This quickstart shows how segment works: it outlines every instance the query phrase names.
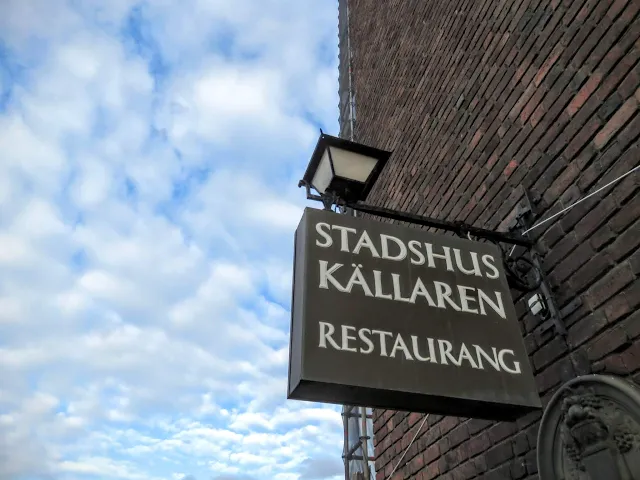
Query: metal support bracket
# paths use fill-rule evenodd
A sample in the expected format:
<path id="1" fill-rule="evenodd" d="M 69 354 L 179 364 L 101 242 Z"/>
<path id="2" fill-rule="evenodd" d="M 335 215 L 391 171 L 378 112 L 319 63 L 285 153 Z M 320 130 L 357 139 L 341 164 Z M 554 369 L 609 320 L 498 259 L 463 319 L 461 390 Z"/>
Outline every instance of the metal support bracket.
<path id="1" fill-rule="evenodd" d="M 511 287 L 524 292 L 540 291 L 545 301 L 545 320 L 550 320 L 559 334 L 566 337 L 567 331 L 562 321 L 562 315 L 553 298 L 550 287 L 543 270 L 540 256 L 535 248 L 535 242 L 522 233 L 533 225 L 534 215 L 529 193 L 525 190 L 525 197 L 518 207 L 515 218 L 506 233 L 477 227 L 457 221 L 448 221 L 361 203 L 347 203 L 331 192 L 320 195 L 312 194 L 310 185 L 301 179 L 298 186 L 306 188 L 307 199 L 322 202 L 326 211 L 335 205 L 343 211 L 347 208 L 376 216 L 452 232 L 462 237 L 481 239 L 498 244 L 503 254 L 503 262 L 509 283 Z M 503 251 L 501 244 L 513 246 L 507 252 Z"/>
<path id="2" fill-rule="evenodd" d="M 551 288 L 543 268 L 541 257 L 535 247 L 531 247 L 525 251 L 515 255 L 517 248 L 512 248 L 505 259 L 505 265 L 515 265 L 509 269 L 512 273 L 518 269 L 518 262 L 525 262 L 529 264 L 535 272 L 536 281 L 528 288 L 523 290 L 533 291 L 538 290 L 542 294 L 546 306 L 545 321 L 550 320 L 549 324 L 553 326 L 557 333 L 564 337 L 567 337 L 567 330 L 564 324 L 562 314 L 555 301 L 551 292 Z M 535 222 L 535 216 L 529 192 L 525 190 L 524 198 L 517 208 L 518 209 L 513 223 L 509 227 L 510 231 L 521 232 L 531 228 Z"/>
<path id="3" fill-rule="evenodd" d="M 343 460 L 344 459 L 352 459 L 353 456 L 356 451 L 360 448 L 362 444 L 362 440 L 360 440 L 354 444 L 349 451 L 342 455 Z"/>
<path id="4" fill-rule="evenodd" d="M 347 414 L 345 413 L 340 414 L 344 417 L 353 418 L 362 418 L 362 415 L 358 413 L 349 413 Z M 367 414 L 366 417 L 368 419 L 372 419 L 373 416 L 371 414 Z"/>
<path id="5" fill-rule="evenodd" d="M 360 203 L 347 203 L 346 206 L 352 209 L 366 213 L 378 216 L 443 230 L 453 232 L 463 237 L 470 235 L 479 238 L 483 238 L 495 242 L 500 242 L 519 246 L 530 247 L 534 244 L 531 240 L 519 234 L 514 234 L 506 232 L 498 232 L 491 230 L 480 228 L 460 222 L 454 222 L 427 217 Z"/>
<path id="6" fill-rule="evenodd" d="M 320 195 L 312 194 L 310 185 L 301 180 L 297 186 L 306 188 L 307 199 L 322 202 L 326 210 L 330 210 L 333 205 L 348 208 L 372 215 L 443 230 L 453 232 L 463 237 L 470 235 L 491 241 L 505 243 L 529 248 L 533 246 L 533 242 L 523 235 L 506 232 L 500 232 L 476 227 L 462 222 L 441 220 L 433 218 L 361 203 L 349 203 L 345 202 L 334 194 L 326 194 Z"/>

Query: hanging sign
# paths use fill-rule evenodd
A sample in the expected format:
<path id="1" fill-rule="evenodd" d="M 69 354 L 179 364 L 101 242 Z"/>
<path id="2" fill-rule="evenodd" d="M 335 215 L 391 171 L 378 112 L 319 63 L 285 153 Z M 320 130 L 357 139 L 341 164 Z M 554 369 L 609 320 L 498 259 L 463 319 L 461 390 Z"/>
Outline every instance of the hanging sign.
<path id="1" fill-rule="evenodd" d="M 376 221 L 307 208 L 295 234 L 295 244 L 288 398 L 302 400 L 491 419 L 512 419 L 541 406 L 497 246 Z"/>

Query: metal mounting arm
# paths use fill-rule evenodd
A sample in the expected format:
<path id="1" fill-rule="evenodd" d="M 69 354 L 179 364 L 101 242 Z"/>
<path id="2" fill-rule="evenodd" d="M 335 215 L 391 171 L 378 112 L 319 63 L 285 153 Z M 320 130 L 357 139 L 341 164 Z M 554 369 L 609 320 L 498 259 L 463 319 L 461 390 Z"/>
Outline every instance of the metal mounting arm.
<path id="1" fill-rule="evenodd" d="M 476 227 L 460 222 L 447 221 L 366 204 L 346 202 L 330 191 L 321 195 L 312 194 L 309 184 L 301 180 L 298 187 L 306 187 L 307 199 L 322 202 L 326 210 L 331 210 L 333 206 L 345 207 L 365 213 L 377 216 L 452 232 L 462 237 L 470 235 L 490 241 L 497 244 L 501 243 L 515 245 L 508 254 L 499 246 L 502 253 L 502 259 L 509 286 L 523 292 L 531 292 L 539 289 L 544 298 L 547 308 L 547 317 L 560 335 L 566 336 L 567 331 L 562 321 L 562 314 L 555 302 L 549 285 L 546 280 L 539 256 L 535 248 L 535 242 L 519 232 L 531 227 L 532 221 L 532 207 L 528 192 L 525 192 L 525 202 L 519 206 L 519 212 L 509 232 L 500 232 Z M 520 250 L 520 254 L 513 255 L 516 246 L 524 247 L 524 251 Z"/>
<path id="2" fill-rule="evenodd" d="M 478 238 L 483 238 L 495 242 L 505 243 L 525 247 L 529 249 L 534 245 L 533 241 L 519 234 L 495 231 L 476 227 L 460 222 L 452 222 L 390 209 L 359 203 L 346 203 L 339 198 L 332 194 L 316 195 L 311 193 L 310 186 L 305 182 L 301 180 L 298 187 L 306 187 L 307 199 L 322 202 L 326 210 L 330 210 L 332 205 L 337 205 L 377 216 L 406 222 L 453 232 L 461 236 L 472 235 Z"/>
<path id="3" fill-rule="evenodd" d="M 347 203 L 346 206 L 352 209 L 378 216 L 439 229 L 456 233 L 461 236 L 469 234 L 479 238 L 484 238 L 491 241 L 511 244 L 525 247 L 529 247 L 533 246 L 533 242 L 529 239 L 518 234 L 514 234 L 505 232 L 498 232 L 480 228 L 460 222 L 451 222 L 413 214 L 370 205 L 357 203 Z"/>

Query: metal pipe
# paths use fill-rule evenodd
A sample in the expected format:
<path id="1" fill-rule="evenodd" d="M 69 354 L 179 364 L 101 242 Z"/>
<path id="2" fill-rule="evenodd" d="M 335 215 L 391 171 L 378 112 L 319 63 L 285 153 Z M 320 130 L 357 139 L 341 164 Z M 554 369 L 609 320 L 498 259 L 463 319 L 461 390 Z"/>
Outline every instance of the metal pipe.
<path id="1" fill-rule="evenodd" d="M 486 229 L 476 227 L 459 222 L 446 221 L 413 214 L 365 204 L 355 203 L 346 203 L 348 207 L 358 211 L 378 216 L 420 225 L 458 233 L 467 233 L 474 236 L 488 239 L 494 241 L 529 247 L 533 246 L 533 241 L 525 237 L 505 232 L 498 232 Z"/>
<path id="2" fill-rule="evenodd" d="M 359 449 L 361 445 L 361 441 L 360 440 L 350 448 L 343 456 L 343 457 L 349 459 L 350 461 L 353 457 L 353 454 Z"/>
<path id="3" fill-rule="evenodd" d="M 317 201 L 322 201 L 326 209 L 330 209 L 331 205 L 338 203 L 353 211 L 358 211 L 377 216 L 452 232 L 459 234 L 468 234 L 493 241 L 511 244 L 530 248 L 534 245 L 534 241 L 519 234 L 514 234 L 506 232 L 501 232 L 480 228 L 457 221 L 447 221 L 400 211 L 375 206 L 361 203 L 343 203 L 333 195 L 316 195 L 311 193 L 308 185 L 306 185 L 307 191 L 307 199 Z M 301 180 L 299 186 L 305 185 Z"/>
<path id="4" fill-rule="evenodd" d="M 361 407 L 361 420 L 362 424 L 361 431 L 361 440 L 363 456 L 363 460 L 364 480 L 370 480 L 369 462 L 368 453 L 368 447 L 367 424 L 367 420 L 366 407 Z"/>
<path id="5" fill-rule="evenodd" d="M 344 437 L 343 450 L 343 457 L 345 472 L 345 480 L 349 480 L 350 472 L 349 464 L 349 460 L 347 456 L 348 442 L 348 420 L 349 420 L 348 416 L 343 416 Z M 349 411 L 352 409 L 350 408 L 347 410 Z"/>

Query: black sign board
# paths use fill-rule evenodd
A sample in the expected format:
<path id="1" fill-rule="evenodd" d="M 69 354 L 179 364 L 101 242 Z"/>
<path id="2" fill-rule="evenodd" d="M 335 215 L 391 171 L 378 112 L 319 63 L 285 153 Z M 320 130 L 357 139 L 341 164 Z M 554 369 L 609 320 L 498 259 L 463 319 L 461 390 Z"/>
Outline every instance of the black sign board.
<path id="1" fill-rule="evenodd" d="M 317 209 L 307 208 L 295 234 L 295 250 L 288 397 L 294 399 L 509 421 L 541 406 L 497 246 Z"/>

